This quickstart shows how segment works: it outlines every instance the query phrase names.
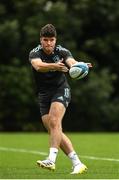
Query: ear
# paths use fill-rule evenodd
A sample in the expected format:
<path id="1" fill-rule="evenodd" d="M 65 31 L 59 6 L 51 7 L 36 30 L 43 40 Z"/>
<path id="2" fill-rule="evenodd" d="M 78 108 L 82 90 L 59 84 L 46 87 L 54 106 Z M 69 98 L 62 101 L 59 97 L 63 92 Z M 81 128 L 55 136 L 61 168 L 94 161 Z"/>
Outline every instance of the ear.
<path id="1" fill-rule="evenodd" d="M 40 43 L 42 41 L 42 37 L 40 37 Z"/>

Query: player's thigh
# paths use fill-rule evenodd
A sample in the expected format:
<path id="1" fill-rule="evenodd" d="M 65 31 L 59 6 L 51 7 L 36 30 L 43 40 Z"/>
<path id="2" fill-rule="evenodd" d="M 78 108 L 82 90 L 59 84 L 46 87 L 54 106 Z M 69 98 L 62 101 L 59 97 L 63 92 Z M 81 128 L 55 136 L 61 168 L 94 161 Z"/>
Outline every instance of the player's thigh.
<path id="1" fill-rule="evenodd" d="M 48 131 L 49 133 L 49 114 L 46 114 L 41 117 L 42 119 L 43 124 L 44 126 Z"/>
<path id="2" fill-rule="evenodd" d="M 63 103 L 55 101 L 53 103 L 52 101 L 49 112 L 49 116 L 51 120 L 53 119 L 57 121 L 57 122 L 61 122 L 65 113 L 66 109 Z"/>

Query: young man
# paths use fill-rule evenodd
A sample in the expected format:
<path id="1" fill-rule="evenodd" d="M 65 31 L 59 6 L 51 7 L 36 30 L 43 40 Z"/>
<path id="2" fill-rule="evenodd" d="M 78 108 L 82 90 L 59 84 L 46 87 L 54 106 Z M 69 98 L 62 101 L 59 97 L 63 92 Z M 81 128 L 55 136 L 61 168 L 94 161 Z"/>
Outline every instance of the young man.
<path id="1" fill-rule="evenodd" d="M 37 163 L 39 166 L 47 169 L 54 170 L 55 168 L 56 158 L 58 153 L 58 149 L 61 148 L 63 151 L 69 158 L 72 162 L 73 166 L 73 170 L 70 174 L 76 174 L 83 173 L 87 168 L 79 159 L 73 147 L 71 142 L 67 136 L 63 133 L 62 128 L 62 120 L 71 98 L 70 92 L 70 88 L 66 79 L 65 75 L 68 71 L 71 66 L 77 62 L 73 57 L 70 51 L 66 49 L 59 45 L 56 45 L 56 36 L 57 36 L 55 27 L 51 24 L 48 24 L 41 28 L 40 35 L 40 45 L 39 45 L 31 51 L 29 55 L 29 59 L 31 63 L 33 72 L 37 87 L 38 100 L 39 102 L 42 121 L 45 127 L 49 133 L 49 141 L 50 145 L 49 154 L 48 158 L 42 161 L 38 159 Z M 91 65 L 89 62 L 89 66 Z"/>

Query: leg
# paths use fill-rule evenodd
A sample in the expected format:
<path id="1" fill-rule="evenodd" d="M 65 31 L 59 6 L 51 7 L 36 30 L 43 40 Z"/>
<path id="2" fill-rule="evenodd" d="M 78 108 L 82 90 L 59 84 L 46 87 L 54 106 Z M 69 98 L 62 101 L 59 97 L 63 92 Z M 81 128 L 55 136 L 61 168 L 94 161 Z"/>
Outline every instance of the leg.
<path id="1" fill-rule="evenodd" d="M 46 115 L 42 117 L 42 119 L 46 119 L 44 118 L 47 117 L 47 121 L 45 121 L 45 125 L 48 129 L 49 133 L 50 151 L 49 155 L 47 160 L 41 161 L 37 161 L 37 163 L 39 166 L 52 170 L 50 169 L 55 169 L 55 163 L 59 147 L 60 147 L 60 145 L 62 137 L 62 119 L 64 115 L 65 111 L 65 108 L 63 104 L 59 102 L 52 102 L 50 107 L 49 114 L 46 116 Z"/>
<path id="2" fill-rule="evenodd" d="M 74 151 L 72 144 L 69 138 L 62 132 L 62 136 L 61 140 L 60 147 L 65 154 L 67 155 L 71 152 Z M 42 117 L 43 125 L 44 125 L 48 132 L 49 133 L 50 132 L 49 127 L 49 115 L 48 114 L 43 116 Z"/>
<path id="3" fill-rule="evenodd" d="M 58 149 L 60 145 L 62 137 L 62 120 L 65 112 L 65 108 L 63 104 L 58 102 L 53 102 L 51 105 L 49 113 L 49 126 L 50 142 L 50 147 L 54 147 Z"/>
<path id="4" fill-rule="evenodd" d="M 75 174 L 84 173 L 82 172 L 86 171 L 87 167 L 83 164 L 82 164 L 74 150 L 73 146 L 69 138 L 62 132 L 62 136 L 61 140 L 60 147 L 65 154 L 68 155 L 72 162 L 74 168 L 72 173 L 70 174 Z M 43 123 L 45 127 L 48 131 L 49 132 L 50 132 L 49 127 L 49 115 L 47 114 L 48 115 L 44 115 L 42 118 Z"/>
<path id="5" fill-rule="evenodd" d="M 38 165 L 41 165 L 39 166 L 52 170 L 50 169 L 55 169 L 55 164 L 54 164 L 55 162 L 59 146 L 62 150 L 63 150 L 66 155 L 68 155 L 71 160 L 73 164 L 74 169 L 72 173 L 72 174 L 76 174 L 84 172 L 86 170 L 86 166 L 82 164 L 74 150 L 71 142 L 67 136 L 62 132 L 62 121 L 64 114 L 66 110 L 63 104 L 59 102 L 53 102 L 51 105 L 49 112 L 50 113 L 43 116 L 42 115 L 42 120 L 44 125 L 48 131 L 49 132 L 50 140 L 50 149 L 49 160 L 39 161 L 37 161 Z M 57 149 L 57 153 L 56 151 Z M 53 161 L 54 163 L 52 163 Z"/>

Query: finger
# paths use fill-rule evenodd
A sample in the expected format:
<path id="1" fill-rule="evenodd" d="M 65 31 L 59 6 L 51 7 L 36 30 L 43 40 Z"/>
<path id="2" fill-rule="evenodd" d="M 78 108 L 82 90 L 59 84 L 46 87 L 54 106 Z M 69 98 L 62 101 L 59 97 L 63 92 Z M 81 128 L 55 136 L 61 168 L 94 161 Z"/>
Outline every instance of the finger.
<path id="1" fill-rule="evenodd" d="M 65 66 L 65 64 L 61 62 L 57 63 L 61 66 Z"/>
<path id="2" fill-rule="evenodd" d="M 93 67 L 91 63 L 85 63 L 89 66 L 87 67 Z"/>
<path id="3" fill-rule="evenodd" d="M 69 69 L 66 67 L 64 69 L 65 72 L 68 72 Z"/>
<path id="4" fill-rule="evenodd" d="M 68 72 L 68 69 L 63 69 L 62 72 Z"/>

